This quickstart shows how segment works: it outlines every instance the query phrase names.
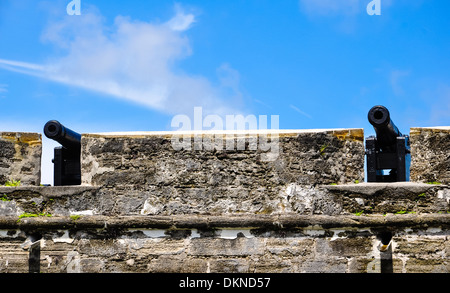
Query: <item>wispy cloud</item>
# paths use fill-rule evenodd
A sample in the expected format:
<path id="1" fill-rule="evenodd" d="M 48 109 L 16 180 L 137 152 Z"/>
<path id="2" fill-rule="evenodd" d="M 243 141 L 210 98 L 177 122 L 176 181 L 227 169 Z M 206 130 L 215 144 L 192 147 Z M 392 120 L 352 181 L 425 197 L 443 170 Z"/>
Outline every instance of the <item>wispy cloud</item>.
<path id="1" fill-rule="evenodd" d="M 4 93 L 8 92 L 8 88 L 7 90 L 8 85 L 6 84 L 0 84 L 0 93 Z"/>
<path id="2" fill-rule="evenodd" d="M 299 0 L 300 8 L 305 12 L 310 15 L 352 15 L 356 14 L 361 11 L 360 7 L 361 7 L 359 0 Z"/>
<path id="3" fill-rule="evenodd" d="M 61 57 L 49 57 L 45 63 L 40 64 L 0 59 L 0 68 L 36 76 L 61 83 L 82 88 L 134 102 L 165 113 L 179 113 L 192 112 L 193 106 L 202 106 L 205 112 L 213 112 L 217 114 L 230 114 L 238 112 L 228 101 L 240 96 L 237 72 L 228 65 L 219 68 L 221 84 L 217 85 L 205 77 L 186 73 L 177 67 L 177 61 L 187 58 L 192 54 L 191 43 L 185 33 L 196 22 L 195 15 L 184 12 L 180 6 L 176 6 L 174 18 L 162 23 L 153 23 L 133 20 L 129 18 L 120 16 L 116 17 L 113 26 L 106 26 L 103 18 L 95 9 L 76 17 L 66 17 L 61 21 L 52 23 L 42 34 L 42 41 L 50 43 L 67 53 Z"/>
<path id="4" fill-rule="evenodd" d="M 302 115 L 310 119 L 312 119 L 312 116 L 305 112 L 301 110 L 297 107 L 291 104 L 290 106 L 289 104 L 289 107 Z"/>
<path id="5" fill-rule="evenodd" d="M 330 19 L 332 22 L 332 29 L 341 33 L 350 34 L 354 33 L 358 27 L 356 17 L 366 11 L 360 0 L 299 0 L 300 11 L 306 15 L 311 20 L 315 20 Z"/>
<path id="6" fill-rule="evenodd" d="M 410 71 L 406 70 L 392 70 L 390 73 L 390 83 L 393 91 L 395 95 L 400 96 L 404 94 L 404 90 L 402 86 L 401 85 L 401 80 L 405 77 L 409 76 L 410 75 Z"/>
<path id="7" fill-rule="evenodd" d="M 372 3 L 371 0 L 313 0 L 298 0 L 300 11 L 310 19 L 315 21 L 324 19 L 331 20 L 331 28 L 341 33 L 348 34 L 352 34 L 358 31 L 362 17 L 369 17 L 367 11 L 368 5 Z M 393 3 L 393 0 L 382 0 L 379 2 L 382 15 Z M 397 5 L 401 0 L 396 0 Z M 404 4 L 404 0 L 400 2 Z"/>
<path id="8" fill-rule="evenodd" d="M 435 90 L 430 93 L 431 94 L 424 97 L 428 101 L 435 101 L 432 104 L 429 121 L 430 125 L 437 126 L 450 126 L 450 86 L 442 84 L 439 84 Z"/>
<path id="9" fill-rule="evenodd" d="M 367 10 L 367 6 L 372 3 L 371 0 L 364 1 L 358 0 L 299 0 L 300 9 L 306 13 L 311 16 L 322 16 L 343 15 L 350 16 L 360 14 L 366 14 Z M 390 0 L 381 0 L 379 3 L 382 9 L 385 9 L 392 6 L 394 1 Z M 412 5 L 407 1 L 402 1 L 402 5 Z M 397 0 L 396 3 L 401 2 Z"/>
<path id="10" fill-rule="evenodd" d="M 3 94 L 6 94 L 8 91 L 8 85 L 6 84 L 0 84 L 0 98 L 3 99 L 7 97 Z"/>

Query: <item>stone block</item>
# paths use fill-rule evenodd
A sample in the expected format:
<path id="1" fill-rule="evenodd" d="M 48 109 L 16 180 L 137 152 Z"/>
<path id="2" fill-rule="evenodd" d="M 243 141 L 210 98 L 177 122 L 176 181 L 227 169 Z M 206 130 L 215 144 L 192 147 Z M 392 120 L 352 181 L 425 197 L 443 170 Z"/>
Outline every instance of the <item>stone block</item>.
<path id="1" fill-rule="evenodd" d="M 0 185 L 4 185 L 6 182 L 19 181 L 21 185 L 40 185 L 41 169 L 42 141 L 41 134 L 35 133 L 13 132 L 0 132 Z"/>
<path id="2" fill-rule="evenodd" d="M 411 181 L 441 183 L 446 184 L 450 184 L 450 158 L 449 154 L 450 146 L 450 126 L 445 127 L 435 127 L 411 128 L 410 134 L 411 148 L 411 166 L 410 173 Z"/>
<path id="3" fill-rule="evenodd" d="M 206 238 L 197 238 L 191 240 L 191 244 L 188 250 L 188 255 L 203 256 L 239 256 L 254 255 L 263 254 L 264 250 L 264 246 L 260 239 L 255 238 L 237 237 L 239 238 L 232 239 L 212 238 L 214 239 Z"/>
<path id="4" fill-rule="evenodd" d="M 208 268 L 208 259 L 202 259 L 190 258 L 183 255 L 164 255 L 150 261 L 148 264 L 148 271 L 152 273 L 206 273 Z"/>

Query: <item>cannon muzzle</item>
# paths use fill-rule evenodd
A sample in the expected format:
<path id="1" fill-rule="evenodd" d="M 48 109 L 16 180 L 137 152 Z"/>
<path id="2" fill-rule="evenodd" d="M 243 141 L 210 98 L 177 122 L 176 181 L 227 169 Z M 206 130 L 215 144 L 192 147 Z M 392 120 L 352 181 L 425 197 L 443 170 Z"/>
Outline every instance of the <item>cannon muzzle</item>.
<path id="1" fill-rule="evenodd" d="M 59 122 L 55 120 L 51 120 L 45 124 L 44 129 L 44 134 L 50 139 L 54 140 L 58 142 L 67 149 L 76 150 L 80 149 L 81 143 L 81 135 L 64 126 Z"/>
<path id="2" fill-rule="evenodd" d="M 383 106 L 373 106 L 368 113 L 368 119 L 374 128 L 376 133 L 377 139 L 378 145 L 379 143 L 380 148 L 384 148 L 392 146 L 396 144 L 396 138 L 402 136 L 401 132 L 399 131 L 397 127 L 391 119 L 390 114 L 387 108 Z"/>

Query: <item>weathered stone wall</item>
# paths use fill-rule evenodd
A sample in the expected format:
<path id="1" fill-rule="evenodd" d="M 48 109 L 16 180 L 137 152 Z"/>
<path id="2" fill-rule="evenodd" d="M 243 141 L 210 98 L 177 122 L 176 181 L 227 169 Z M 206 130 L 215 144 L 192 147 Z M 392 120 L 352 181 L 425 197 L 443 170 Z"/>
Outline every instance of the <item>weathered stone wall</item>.
<path id="1" fill-rule="evenodd" d="M 429 128 L 411 128 L 410 134 L 411 144 L 411 180 L 421 182 L 430 182 L 450 184 L 450 127 L 431 127 Z"/>
<path id="2" fill-rule="evenodd" d="M 332 273 L 379 273 L 383 272 L 406 273 L 445 273 L 449 272 L 447 231 L 429 231 L 419 230 L 419 235 L 404 231 L 393 236 L 391 251 L 381 252 L 378 248 L 381 244 L 376 235 L 367 230 L 298 230 L 266 231 L 260 234 L 252 235 L 249 229 L 235 230 L 216 230 L 208 234 L 218 233 L 219 236 L 203 236 L 196 230 L 170 235 L 170 231 L 158 230 L 131 229 L 122 233 L 107 237 L 100 237 L 98 231 L 83 230 L 72 234 L 65 230 L 47 231 L 35 246 L 39 245 L 39 272 L 64 273 L 76 272 L 91 273 L 114 272 L 215 273 L 231 272 L 236 273 L 299 273 L 303 272 Z M 29 272 L 29 252 L 21 247 L 26 240 L 26 235 L 19 231 L 2 231 L 2 253 L 0 257 L 0 272 Z M 220 232 L 227 235 L 220 237 Z"/>
<path id="3" fill-rule="evenodd" d="M 27 272 L 31 270 L 43 272 L 175 272 L 179 273 L 220 272 L 260 273 L 275 272 L 324 272 L 328 273 L 345 272 L 361 273 L 370 272 L 449 272 L 450 190 L 449 186 L 412 183 L 390 183 L 378 184 L 362 183 L 347 185 L 319 185 L 314 192 L 293 194 L 302 209 L 295 212 L 283 212 L 266 214 L 239 213 L 220 215 L 190 214 L 168 215 L 140 215 L 132 211 L 126 215 L 118 215 L 112 212 L 124 200 L 118 197 L 108 204 L 101 187 L 76 186 L 70 187 L 1 187 L 0 216 L 0 272 Z M 141 207 L 145 204 L 145 199 L 129 198 L 127 205 Z M 393 237 L 385 250 L 380 250 L 383 245 L 381 240 L 386 233 Z M 38 264 L 30 267 L 30 259 L 36 259 Z"/>
<path id="4" fill-rule="evenodd" d="M 0 185 L 3 185 L 7 182 L 20 181 L 20 184 L 25 185 L 38 185 L 40 184 L 42 144 L 41 134 L 33 133 L 11 132 L 0 132 Z"/>
<path id="5" fill-rule="evenodd" d="M 379 273 L 383 272 L 406 273 L 449 273 L 449 216 L 423 215 L 419 216 L 411 214 L 367 217 L 355 216 L 318 216 L 314 218 L 297 216 L 231 217 L 221 218 L 201 216 L 193 217 L 119 217 L 43 218 L 14 219 L 3 219 L 0 225 L 0 272 L 28 272 L 30 268 L 30 258 L 36 259 L 38 265 L 34 267 L 34 272 L 85 272 L 90 273 L 113 272 L 216 273 L 230 272 L 245 273 L 294 273 L 298 272 L 343 273 Z M 383 244 L 382 240 L 385 233 L 389 233 L 387 242 Z"/>
<path id="6" fill-rule="evenodd" d="M 58 187 L 38 186 L 0 187 L 0 272 L 132 272 L 221 273 L 225 272 L 254 273 L 296 272 L 355 273 L 375 272 L 416 273 L 449 272 L 450 202 L 450 187 L 446 184 L 448 176 L 447 132 L 413 130 L 411 136 L 412 160 L 411 178 L 416 182 L 390 183 L 363 183 L 364 158 L 363 133 L 360 129 L 334 130 L 279 131 L 266 142 L 262 131 L 250 133 L 245 142 L 243 133 L 221 140 L 209 132 L 184 134 L 192 149 L 178 149 L 172 133 L 86 134 L 82 136 L 82 186 L 66 186 Z M 442 184 L 425 184 L 431 181 Z"/>
<path id="7" fill-rule="evenodd" d="M 191 150 L 177 150 L 172 142 L 174 133 L 112 134 L 97 135 L 93 134 L 82 135 L 82 184 L 102 187 L 105 196 L 112 191 L 116 200 L 122 200 L 115 212 L 120 213 L 135 207 L 126 206 L 130 198 L 146 201 L 138 213 L 145 214 L 211 214 L 260 213 L 265 214 L 296 211 L 298 207 L 289 202 L 292 194 L 305 186 L 304 191 L 309 194 L 314 193 L 314 186 L 319 184 L 344 183 L 363 181 L 364 171 L 364 157 L 363 134 L 361 129 L 297 131 L 280 131 L 276 133 L 277 139 L 272 148 L 262 149 L 260 139 L 264 132 L 249 133 L 244 149 L 238 149 L 238 140 L 243 137 L 240 133 L 231 138 L 223 137 L 223 150 L 213 150 L 197 149 L 194 135 L 190 133 Z M 204 133 L 199 136 L 205 141 L 214 141 L 213 134 Z M 229 150 L 225 147 L 231 143 L 235 146 Z"/>
<path id="8" fill-rule="evenodd" d="M 163 216 L 184 215 L 220 215 L 224 216 L 241 215 L 271 215 L 290 214 L 310 216 L 317 215 L 328 215 L 333 216 L 358 214 L 369 215 L 377 214 L 416 213 L 444 214 L 450 211 L 450 190 L 447 185 L 424 184 L 418 183 L 405 182 L 392 184 L 386 183 L 364 183 L 345 185 L 319 185 L 315 187 L 303 186 L 293 184 L 288 187 L 287 193 L 276 202 L 261 203 L 262 206 L 270 206 L 277 207 L 270 212 L 261 213 L 252 208 L 246 197 L 232 197 L 227 201 L 230 207 L 248 205 L 249 209 L 234 213 L 227 210 L 222 213 L 203 212 L 202 207 L 198 207 L 198 212 L 193 209 L 188 213 L 155 214 Z M 5 216 L 19 216 L 24 213 L 35 214 L 50 214 L 54 216 L 68 216 L 76 214 L 85 215 L 122 216 L 151 215 L 144 212 L 148 207 L 148 193 L 136 191 L 129 193 L 136 196 L 117 196 L 101 187 L 79 186 L 59 187 L 0 187 L 0 215 Z M 161 203 L 170 206 L 175 204 L 169 199 L 161 199 Z"/>

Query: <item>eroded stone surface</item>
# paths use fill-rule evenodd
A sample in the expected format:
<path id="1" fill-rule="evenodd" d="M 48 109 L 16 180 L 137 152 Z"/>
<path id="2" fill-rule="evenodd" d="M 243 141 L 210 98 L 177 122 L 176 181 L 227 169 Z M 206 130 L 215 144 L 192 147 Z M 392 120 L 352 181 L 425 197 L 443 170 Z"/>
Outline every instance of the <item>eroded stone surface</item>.
<path id="1" fill-rule="evenodd" d="M 0 132 L 0 185 L 4 185 L 6 182 L 19 181 L 23 185 L 38 185 L 40 184 L 42 144 L 41 134 L 34 133 L 12 132 Z"/>
<path id="2" fill-rule="evenodd" d="M 437 182 L 446 184 L 450 184 L 450 127 L 431 127 L 429 128 L 411 128 L 410 136 L 411 140 L 411 181 L 428 182 Z"/>

